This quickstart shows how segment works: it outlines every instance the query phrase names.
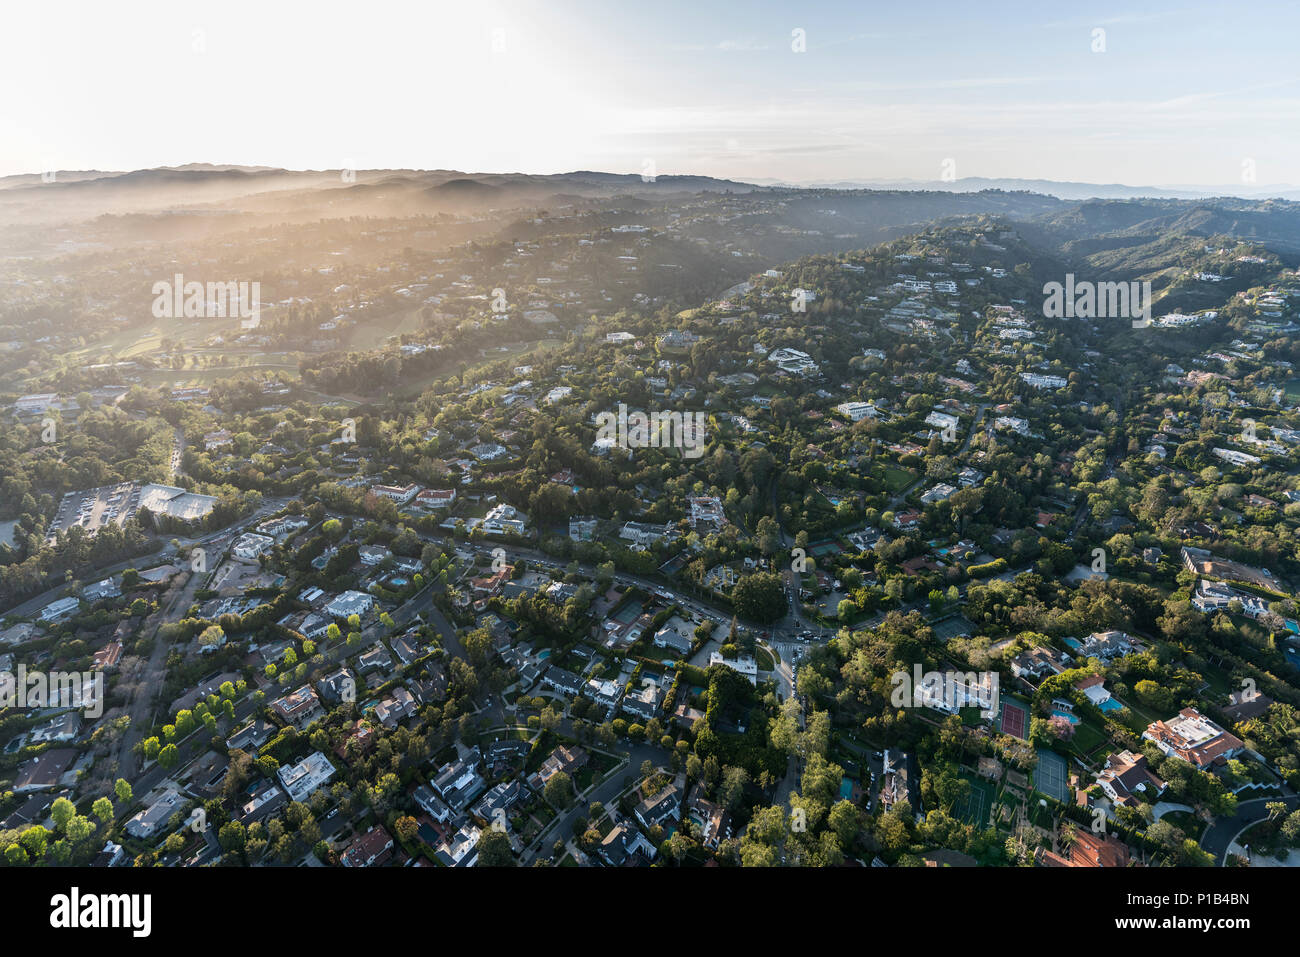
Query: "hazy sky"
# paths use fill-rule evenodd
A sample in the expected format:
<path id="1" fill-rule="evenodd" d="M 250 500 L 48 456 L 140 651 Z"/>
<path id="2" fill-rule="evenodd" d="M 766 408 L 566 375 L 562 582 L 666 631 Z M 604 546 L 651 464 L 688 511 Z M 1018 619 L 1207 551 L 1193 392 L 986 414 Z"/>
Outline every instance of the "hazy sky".
<path id="1" fill-rule="evenodd" d="M 489 171 L 556 172 L 577 169 L 710 175 L 800 181 L 885 178 L 938 179 L 946 167 L 956 176 L 1008 176 L 1140 185 L 1241 183 L 1248 162 L 1259 184 L 1300 183 L 1300 5 L 1284 3 L 1156 3 L 1126 13 L 1120 3 L 712 2 L 708 0 L 492 2 L 317 2 L 169 0 L 115 3 L 90 2 L 8 4 L 0 37 L 0 174 L 58 169 L 128 169 L 193 162 L 243 163 L 302 168 L 418 167 Z M 796 29 L 806 38 L 806 52 L 792 50 Z"/>

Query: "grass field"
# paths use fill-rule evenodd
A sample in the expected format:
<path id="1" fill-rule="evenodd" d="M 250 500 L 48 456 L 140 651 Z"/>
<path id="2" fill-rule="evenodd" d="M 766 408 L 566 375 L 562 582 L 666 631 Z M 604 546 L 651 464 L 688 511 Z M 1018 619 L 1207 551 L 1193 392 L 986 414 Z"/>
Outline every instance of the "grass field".
<path id="1" fill-rule="evenodd" d="M 913 472 L 888 465 L 882 472 L 881 479 L 890 491 L 897 492 L 905 488 L 915 480 L 916 476 Z"/>

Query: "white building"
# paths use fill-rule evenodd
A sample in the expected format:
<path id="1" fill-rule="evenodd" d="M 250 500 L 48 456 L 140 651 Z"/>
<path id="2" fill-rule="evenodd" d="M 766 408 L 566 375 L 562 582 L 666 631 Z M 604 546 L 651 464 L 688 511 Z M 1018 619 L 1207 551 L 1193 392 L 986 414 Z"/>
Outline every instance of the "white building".
<path id="1" fill-rule="evenodd" d="M 274 539 L 268 536 L 255 533 L 245 533 L 232 545 L 231 552 L 234 557 L 247 561 L 255 561 L 262 555 L 270 551 L 275 543 Z"/>
<path id="2" fill-rule="evenodd" d="M 281 783 L 292 801 L 304 801 L 321 786 L 329 781 L 335 773 L 335 769 L 321 752 L 316 751 L 306 757 L 297 765 L 279 768 L 277 772 Z"/>
<path id="3" fill-rule="evenodd" d="M 485 532 L 497 534 L 504 534 L 508 533 L 523 536 L 526 531 L 526 518 L 522 512 L 507 504 L 502 503 L 493 507 L 487 514 L 482 522 L 482 526 Z"/>
<path id="4" fill-rule="evenodd" d="M 326 605 L 325 611 L 333 617 L 345 619 L 355 614 L 363 618 L 373 610 L 375 603 L 373 596 L 366 593 L 353 590 L 348 590 L 339 595 Z"/>

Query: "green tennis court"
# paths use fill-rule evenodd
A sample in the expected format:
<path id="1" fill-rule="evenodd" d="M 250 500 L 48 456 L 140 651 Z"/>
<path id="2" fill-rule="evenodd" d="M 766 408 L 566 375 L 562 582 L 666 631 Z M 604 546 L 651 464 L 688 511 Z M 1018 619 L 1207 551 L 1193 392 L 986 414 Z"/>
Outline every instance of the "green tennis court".
<path id="1" fill-rule="evenodd" d="M 1050 751 L 1037 749 L 1038 763 L 1034 771 L 1034 789 L 1060 802 L 1068 801 L 1067 764 L 1064 758 Z"/>

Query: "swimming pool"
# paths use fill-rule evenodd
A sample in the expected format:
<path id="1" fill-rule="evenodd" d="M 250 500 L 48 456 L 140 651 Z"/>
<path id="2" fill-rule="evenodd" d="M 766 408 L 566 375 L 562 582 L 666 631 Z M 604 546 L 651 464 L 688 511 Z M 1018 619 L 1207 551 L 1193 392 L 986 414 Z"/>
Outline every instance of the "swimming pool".
<path id="1" fill-rule="evenodd" d="M 1053 717 L 1062 717 L 1069 721 L 1071 725 L 1079 725 L 1080 719 L 1072 713 L 1059 709 L 1053 709 L 1051 713 Z"/>

